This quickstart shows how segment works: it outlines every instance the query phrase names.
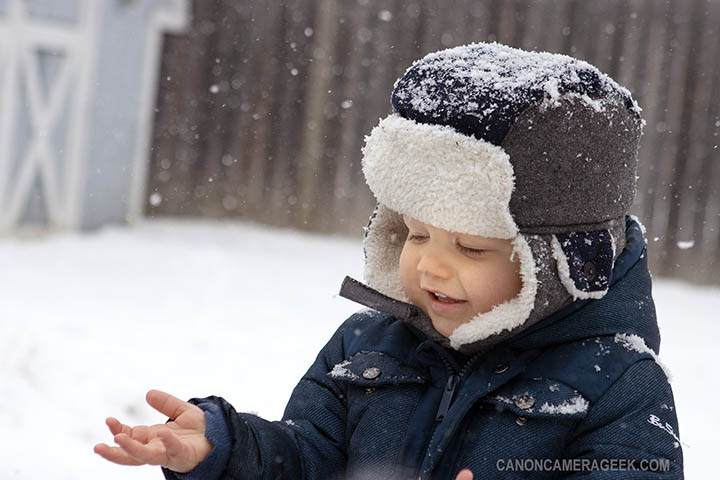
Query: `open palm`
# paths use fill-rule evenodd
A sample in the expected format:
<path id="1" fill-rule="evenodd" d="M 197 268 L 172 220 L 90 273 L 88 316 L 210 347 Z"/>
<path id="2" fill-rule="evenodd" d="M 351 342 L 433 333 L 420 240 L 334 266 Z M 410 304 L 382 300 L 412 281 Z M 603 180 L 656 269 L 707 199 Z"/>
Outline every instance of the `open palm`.
<path id="1" fill-rule="evenodd" d="M 205 459 L 212 449 L 212 446 L 205 436 L 206 423 L 204 413 L 200 408 L 171 395 L 157 390 L 150 390 L 146 396 L 146 400 L 153 408 L 172 419 L 168 423 L 149 426 L 130 427 L 111 417 L 107 418 L 106 422 L 118 446 L 112 447 L 106 444 L 97 444 L 93 450 L 108 461 L 123 465 L 160 465 L 180 473 L 189 472 Z M 457 475 L 456 480 L 472 480 L 473 476 L 470 470 L 465 469 Z"/>
<path id="2" fill-rule="evenodd" d="M 205 459 L 213 447 L 205 436 L 205 413 L 198 407 L 161 391 L 151 389 L 146 396 L 147 403 L 155 409 L 174 420 L 164 424 L 130 427 L 111 417 L 106 420 L 117 447 L 101 444 L 95 445 L 94 452 L 112 462 L 123 465 L 160 465 L 180 473 L 189 472 Z"/>

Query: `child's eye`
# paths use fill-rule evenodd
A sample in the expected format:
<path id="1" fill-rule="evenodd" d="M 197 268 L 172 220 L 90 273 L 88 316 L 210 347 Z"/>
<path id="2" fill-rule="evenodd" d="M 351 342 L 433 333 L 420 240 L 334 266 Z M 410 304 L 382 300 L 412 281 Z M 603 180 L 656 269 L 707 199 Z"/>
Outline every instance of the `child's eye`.
<path id="1" fill-rule="evenodd" d="M 427 237 L 427 235 L 417 234 L 410 233 L 408 236 L 407 240 L 410 241 L 421 241 L 426 239 Z"/>
<path id="2" fill-rule="evenodd" d="M 480 256 L 484 254 L 485 250 L 474 248 L 467 247 L 457 243 L 457 247 L 464 253 L 470 256 Z"/>

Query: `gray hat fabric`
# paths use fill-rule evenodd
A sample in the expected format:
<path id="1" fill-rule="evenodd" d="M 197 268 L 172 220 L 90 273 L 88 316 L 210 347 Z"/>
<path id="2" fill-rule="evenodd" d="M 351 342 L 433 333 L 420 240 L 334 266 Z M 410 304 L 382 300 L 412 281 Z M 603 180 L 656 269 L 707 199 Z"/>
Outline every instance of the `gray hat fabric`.
<path id="1" fill-rule="evenodd" d="M 636 154 L 644 122 L 640 116 L 640 109 L 627 90 L 589 64 L 567 56 L 542 52 L 529 52 L 494 43 L 479 43 L 435 52 L 415 62 L 395 84 L 391 100 L 394 111 L 372 130 L 363 149 L 363 175 L 379 203 L 365 231 L 365 279 L 369 286 L 394 299 L 408 301 L 401 284 L 398 264 L 407 231 L 401 213 L 448 231 L 512 240 L 514 255 L 518 255 L 523 285 L 518 296 L 456 328 L 449 338 L 440 335 L 426 318 L 415 326 L 440 343 L 469 354 L 514 335 L 577 299 L 602 298 L 608 289 L 613 264 L 624 245 L 625 216 L 633 202 L 636 182 Z"/>

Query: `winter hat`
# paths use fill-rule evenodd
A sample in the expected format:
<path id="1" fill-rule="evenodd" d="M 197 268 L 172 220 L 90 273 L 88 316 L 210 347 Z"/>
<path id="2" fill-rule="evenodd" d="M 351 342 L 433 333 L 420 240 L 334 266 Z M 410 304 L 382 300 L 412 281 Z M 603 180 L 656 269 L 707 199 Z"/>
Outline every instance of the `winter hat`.
<path id="1" fill-rule="evenodd" d="M 363 173 L 378 203 L 365 232 L 365 281 L 370 287 L 394 299 L 408 302 L 400 280 L 399 258 L 407 232 L 401 213 L 448 231 L 512 240 L 514 254 L 519 259 L 523 286 L 516 297 L 456 328 L 448 339 L 435 330 L 427 316 L 414 317 L 415 326 L 432 339 L 467 354 L 507 339 L 577 299 L 601 299 L 607 292 L 615 259 L 624 247 L 625 215 L 633 203 L 636 183 L 636 155 L 644 121 L 629 91 L 588 63 L 564 55 L 520 50 L 496 43 L 477 43 L 432 53 L 415 62 L 395 84 L 391 99 L 393 111 L 372 130 L 363 149 Z"/>

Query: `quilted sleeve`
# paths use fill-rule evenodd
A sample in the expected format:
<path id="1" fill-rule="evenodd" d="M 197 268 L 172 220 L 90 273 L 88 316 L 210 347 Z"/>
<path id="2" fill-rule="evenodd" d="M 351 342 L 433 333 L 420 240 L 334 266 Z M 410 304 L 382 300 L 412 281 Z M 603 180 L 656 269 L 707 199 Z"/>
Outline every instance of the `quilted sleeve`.
<path id="1" fill-rule="evenodd" d="M 237 412 L 224 398 L 213 396 L 201 399 L 193 399 L 192 403 L 213 404 L 220 409 L 231 441 L 224 447 L 230 449 L 227 462 L 217 479 L 225 480 L 246 479 L 268 480 L 273 479 L 325 479 L 342 478 L 346 464 L 345 443 L 345 431 L 347 411 L 346 398 L 343 387 L 335 382 L 328 372 L 344 359 L 343 334 L 348 329 L 353 329 L 357 320 L 354 315 L 341 326 L 321 351 L 313 364 L 297 385 L 289 401 L 282 421 L 267 421 L 255 415 Z M 184 478 L 164 468 L 165 478 L 172 480 Z"/>

